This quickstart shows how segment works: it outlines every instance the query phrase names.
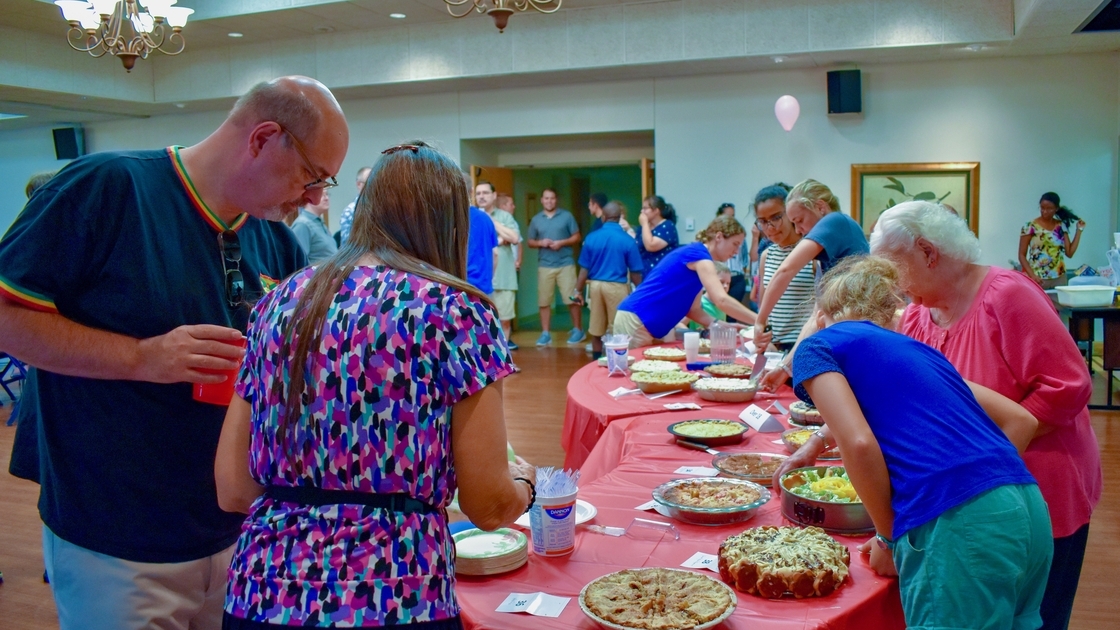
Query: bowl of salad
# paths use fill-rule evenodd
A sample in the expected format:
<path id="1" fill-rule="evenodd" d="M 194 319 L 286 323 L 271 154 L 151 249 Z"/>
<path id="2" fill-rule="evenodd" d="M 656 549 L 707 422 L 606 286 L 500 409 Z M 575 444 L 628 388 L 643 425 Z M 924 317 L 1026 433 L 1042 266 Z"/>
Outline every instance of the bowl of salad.
<path id="1" fill-rule="evenodd" d="M 800 526 L 817 526 L 833 533 L 856 535 L 874 531 L 874 525 L 866 509 L 851 483 L 844 468 L 839 466 L 814 466 L 793 470 L 783 475 L 780 481 L 782 492 L 781 504 L 783 517 Z"/>

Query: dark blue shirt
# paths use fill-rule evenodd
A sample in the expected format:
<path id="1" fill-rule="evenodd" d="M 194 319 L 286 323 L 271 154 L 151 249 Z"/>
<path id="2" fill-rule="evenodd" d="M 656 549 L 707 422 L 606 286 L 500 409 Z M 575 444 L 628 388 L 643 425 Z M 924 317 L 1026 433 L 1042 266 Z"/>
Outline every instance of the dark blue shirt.
<path id="1" fill-rule="evenodd" d="M 668 334 L 688 313 L 703 287 L 697 272 L 687 267 L 689 263 L 701 260 L 713 260 L 704 243 L 695 242 L 676 249 L 663 259 L 642 282 L 619 306 L 619 310 L 635 313 L 654 338 L 661 338 Z"/>
<path id="2" fill-rule="evenodd" d="M 883 454 L 891 481 L 894 539 L 984 492 L 1002 485 L 1036 483 L 1016 450 L 996 424 L 986 414 L 957 370 L 940 352 L 916 340 L 863 321 L 840 322 L 803 340 L 794 356 L 793 375 L 797 396 L 811 403 L 802 383 L 823 373 L 838 372 L 846 378 Z"/>
<path id="3" fill-rule="evenodd" d="M 579 258 L 579 265 L 588 271 L 588 279 L 597 281 L 620 283 L 628 283 L 628 271 L 641 273 L 644 268 L 636 243 L 620 226 L 617 221 L 603 223 L 601 228 L 588 235 L 584 242 Z"/>
<path id="4" fill-rule="evenodd" d="M 306 264 L 305 257 L 287 226 L 242 215 L 228 227 L 202 203 L 172 150 L 93 154 L 72 162 L 33 196 L 0 243 L 0 289 L 6 298 L 90 327 L 141 339 L 161 335 L 185 324 L 210 324 L 246 330 L 250 304 L 232 307 L 227 300 L 218 231 L 227 227 L 237 230 L 243 254 L 239 265 L 249 299 L 259 299 L 267 288 Z M 81 547 L 126 560 L 163 563 L 188 561 L 215 554 L 236 541 L 244 515 L 225 513 L 218 507 L 214 475 L 215 452 L 226 408 L 193 401 L 190 383 L 165 384 L 72 377 L 32 368 L 20 408 L 19 422 L 37 426 L 41 489 L 39 508 L 44 523 L 58 536 Z"/>
<path id="5" fill-rule="evenodd" d="M 487 213 L 472 205 L 470 209 L 470 222 L 467 258 L 467 281 L 486 294 L 493 294 L 494 258 L 494 248 L 498 247 L 499 241 L 497 231 L 491 218 Z"/>
<path id="6" fill-rule="evenodd" d="M 646 250 L 642 237 L 642 227 L 637 225 L 635 237 L 644 265 L 644 273 L 647 277 L 655 266 L 679 246 L 679 239 L 675 223 L 666 219 L 651 230 L 653 236 L 665 240 L 668 246 L 654 253 Z"/>
<path id="7" fill-rule="evenodd" d="M 842 259 L 851 255 L 865 255 L 869 253 L 869 245 L 861 227 L 850 217 L 839 212 L 830 212 L 821 218 L 804 238 L 818 243 L 823 249 L 816 257 L 820 263 L 820 270 L 821 274 L 825 273 Z"/>

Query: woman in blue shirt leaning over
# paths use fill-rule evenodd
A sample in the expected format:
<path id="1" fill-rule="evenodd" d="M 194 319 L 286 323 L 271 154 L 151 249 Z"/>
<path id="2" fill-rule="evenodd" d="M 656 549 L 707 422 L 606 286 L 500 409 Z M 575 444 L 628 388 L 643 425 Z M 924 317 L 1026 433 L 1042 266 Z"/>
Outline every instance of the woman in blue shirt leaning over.
<path id="1" fill-rule="evenodd" d="M 848 476 L 873 520 L 878 535 L 869 546 L 871 567 L 881 574 L 897 574 L 908 628 L 1028 629 L 1041 627 L 1040 607 L 1053 551 L 1049 515 L 1036 483 L 1020 457 L 1038 424 L 1024 408 L 991 390 L 966 382 L 939 351 L 889 329 L 902 302 L 894 266 L 883 258 L 848 258 L 823 277 L 818 293 L 816 315 L 820 331 L 802 341 L 793 363 L 795 390 L 800 398 L 816 403 L 826 424 L 823 440 L 834 436 L 844 457 Z"/>
<path id="2" fill-rule="evenodd" d="M 675 249 L 656 265 L 639 286 L 619 306 L 614 320 L 613 333 L 630 335 L 630 347 L 640 347 L 663 341 L 673 341 L 673 327 L 686 316 L 705 327 L 711 324 L 712 318 L 704 312 L 700 302 L 701 291 L 705 289 L 712 303 L 723 312 L 741 322 L 754 323 L 755 313 L 729 295 L 720 281 L 714 261 L 725 262 L 739 251 L 745 238 L 744 227 L 732 217 L 720 216 L 697 235 L 697 242 Z"/>

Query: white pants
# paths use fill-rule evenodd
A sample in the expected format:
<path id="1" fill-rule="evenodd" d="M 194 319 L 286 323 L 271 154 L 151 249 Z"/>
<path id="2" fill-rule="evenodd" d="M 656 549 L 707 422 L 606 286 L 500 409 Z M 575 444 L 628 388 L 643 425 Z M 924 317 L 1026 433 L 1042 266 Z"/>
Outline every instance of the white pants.
<path id="1" fill-rule="evenodd" d="M 60 630 L 219 630 L 221 626 L 227 574 L 234 546 L 206 558 L 180 563 L 145 563 L 129 561 L 94 552 L 61 539 L 44 525 L 43 530 L 44 559 L 59 616 Z"/>

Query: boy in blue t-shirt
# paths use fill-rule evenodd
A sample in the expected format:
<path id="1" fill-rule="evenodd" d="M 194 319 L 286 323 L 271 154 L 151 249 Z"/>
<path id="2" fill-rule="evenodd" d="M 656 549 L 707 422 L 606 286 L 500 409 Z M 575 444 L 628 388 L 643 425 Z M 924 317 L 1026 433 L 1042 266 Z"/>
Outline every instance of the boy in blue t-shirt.
<path id="1" fill-rule="evenodd" d="M 1042 622 L 1039 612 L 1053 552 L 1050 519 L 1039 489 L 1020 456 L 1039 424 L 1024 408 L 993 391 L 965 381 L 943 355 L 931 347 L 889 329 L 901 302 L 895 267 L 883 258 L 847 258 L 822 278 L 817 304 L 818 332 L 801 343 L 792 366 L 797 396 L 817 404 L 827 428 L 816 435 L 825 445 L 834 435 L 846 464 L 846 472 L 875 524 L 877 535 L 869 545 L 871 567 L 881 574 L 898 574 L 907 627 L 974 628 L 1038 628 Z"/>

